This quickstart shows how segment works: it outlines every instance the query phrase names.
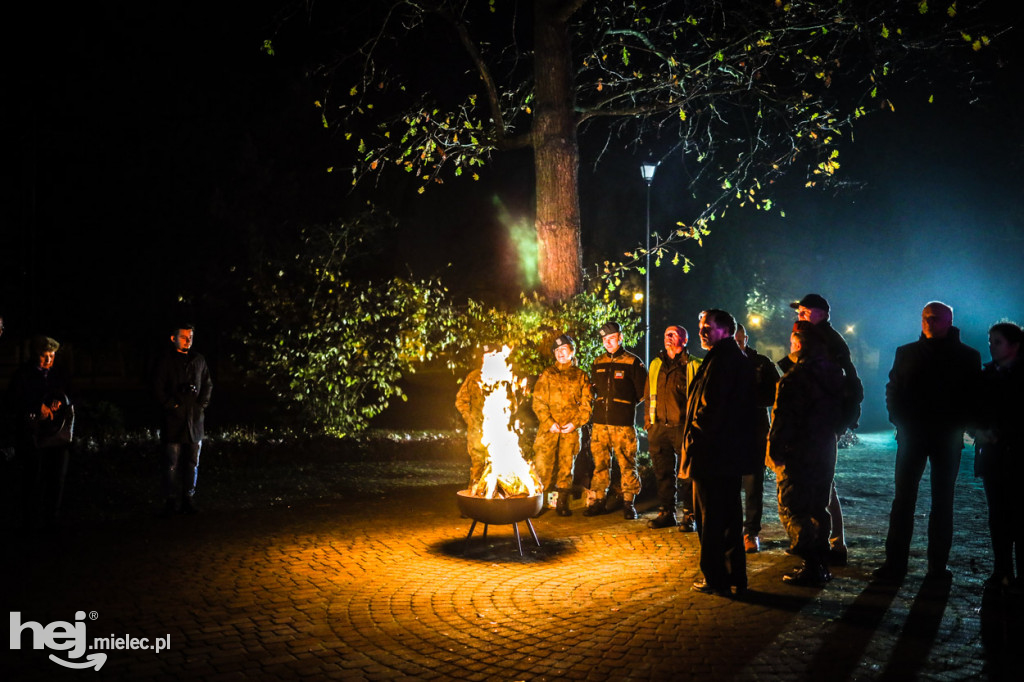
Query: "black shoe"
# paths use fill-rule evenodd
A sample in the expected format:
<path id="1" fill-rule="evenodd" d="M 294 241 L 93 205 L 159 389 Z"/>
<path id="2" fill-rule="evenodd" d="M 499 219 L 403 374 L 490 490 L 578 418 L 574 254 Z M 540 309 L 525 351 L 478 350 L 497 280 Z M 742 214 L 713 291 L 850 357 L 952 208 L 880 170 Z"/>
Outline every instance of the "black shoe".
<path id="1" fill-rule="evenodd" d="M 678 525 L 677 518 L 673 512 L 665 511 L 661 511 L 656 518 L 649 521 L 648 526 L 653 529 L 657 529 L 671 527 Z"/>
<path id="2" fill-rule="evenodd" d="M 696 526 L 694 517 L 691 515 L 684 515 L 683 520 L 679 524 L 679 531 L 685 533 L 691 533 L 696 531 Z"/>
<path id="3" fill-rule="evenodd" d="M 605 503 L 604 498 L 600 498 L 589 504 L 583 512 L 583 515 L 589 517 L 596 516 L 604 513 L 605 509 Z"/>
<path id="4" fill-rule="evenodd" d="M 799 586 L 816 587 L 822 587 L 832 578 L 831 574 L 825 566 L 821 563 L 813 564 L 806 563 L 801 567 L 792 573 L 788 573 L 783 576 L 782 581 L 788 584 Z"/>
<path id="5" fill-rule="evenodd" d="M 691 591 L 705 594 L 723 596 L 730 596 L 732 591 L 727 588 L 715 587 L 702 578 L 692 584 Z"/>
<path id="6" fill-rule="evenodd" d="M 635 520 L 639 518 L 639 515 L 635 508 L 634 504 L 630 501 L 631 502 L 623 502 L 623 517 L 628 520 Z"/>

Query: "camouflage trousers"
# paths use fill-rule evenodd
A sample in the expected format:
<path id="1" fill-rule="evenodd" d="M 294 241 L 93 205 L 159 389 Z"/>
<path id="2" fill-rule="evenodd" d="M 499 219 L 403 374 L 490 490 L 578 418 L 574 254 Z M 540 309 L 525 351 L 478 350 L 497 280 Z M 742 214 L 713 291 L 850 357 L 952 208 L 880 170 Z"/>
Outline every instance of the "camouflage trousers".
<path id="1" fill-rule="evenodd" d="M 581 437 L 579 429 L 569 433 L 538 432 L 534 444 L 534 465 L 538 476 L 546 491 L 560 490 L 567 491 L 571 489 L 573 484 L 573 470 L 575 459 L 580 449 Z"/>
<path id="2" fill-rule="evenodd" d="M 829 550 L 829 538 L 831 530 L 831 519 L 828 508 L 835 468 L 824 463 L 813 466 L 787 463 L 777 474 L 778 511 L 780 519 L 790 538 L 792 553 L 804 559 L 824 556 Z"/>
<path id="3" fill-rule="evenodd" d="M 467 448 L 470 459 L 470 489 L 482 476 L 487 463 L 488 453 L 486 448 L 482 442 L 482 430 L 471 428 L 467 432 Z"/>
<path id="4" fill-rule="evenodd" d="M 606 495 L 610 480 L 611 456 L 616 456 L 621 474 L 622 494 L 630 499 L 639 494 L 641 488 L 637 462 L 638 446 L 636 430 L 634 426 L 614 426 L 599 424 L 594 424 L 592 428 L 591 441 L 591 451 L 594 463 L 594 470 L 591 489 L 599 499 Z"/>

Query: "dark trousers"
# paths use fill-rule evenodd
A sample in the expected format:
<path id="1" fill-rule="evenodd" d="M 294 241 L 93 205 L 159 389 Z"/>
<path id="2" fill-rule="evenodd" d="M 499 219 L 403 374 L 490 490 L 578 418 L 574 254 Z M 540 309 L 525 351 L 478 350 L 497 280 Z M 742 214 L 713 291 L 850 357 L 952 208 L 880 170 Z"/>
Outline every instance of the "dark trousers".
<path id="1" fill-rule="evenodd" d="M 746 556 L 744 551 L 742 530 L 743 516 L 741 497 L 742 476 L 716 476 L 693 479 L 696 516 L 698 520 L 700 543 L 700 554 L 699 565 L 707 583 L 716 589 L 725 590 L 730 586 L 747 587 Z"/>
<path id="2" fill-rule="evenodd" d="M 1014 551 L 1016 547 L 1016 576 L 1020 578 L 1024 577 L 1024 507 L 1019 500 L 1020 474 L 1014 474 L 1005 470 L 1004 475 L 996 474 L 983 476 L 983 482 L 989 509 L 989 525 L 993 555 L 993 573 L 1010 579 L 1014 578 Z"/>
<path id="3" fill-rule="evenodd" d="M 756 536 L 760 535 L 763 512 L 763 502 L 765 471 L 764 465 L 759 465 L 752 474 L 742 476 L 742 486 L 744 494 L 744 520 L 743 529 L 745 535 Z"/>
<path id="4" fill-rule="evenodd" d="M 898 569 L 907 569 L 919 486 L 926 464 L 930 462 L 931 502 L 928 520 L 928 569 L 938 571 L 945 569 L 951 549 L 953 532 L 953 509 L 954 489 L 960 465 L 963 438 L 962 433 L 923 437 L 899 434 L 895 473 L 895 491 L 886 543 L 886 563 Z"/>
<path id="5" fill-rule="evenodd" d="M 164 480 L 164 492 L 167 499 L 176 499 L 181 494 L 187 497 L 192 497 L 196 490 L 201 443 L 168 443 L 164 445 L 165 457 Z"/>
<path id="6" fill-rule="evenodd" d="M 25 528 L 32 530 L 41 524 L 48 525 L 55 523 L 59 517 L 69 456 L 69 451 L 66 445 L 38 448 L 28 445 L 17 448 L 16 453 L 20 474 L 21 511 Z"/>
<path id="7" fill-rule="evenodd" d="M 660 510 L 675 513 L 677 502 L 681 502 L 684 515 L 693 515 L 693 500 L 692 483 L 689 478 L 678 479 L 682 438 L 682 426 L 669 426 L 662 424 L 653 424 L 648 431 L 648 444 L 652 462 L 652 466 L 657 482 L 657 493 Z"/>

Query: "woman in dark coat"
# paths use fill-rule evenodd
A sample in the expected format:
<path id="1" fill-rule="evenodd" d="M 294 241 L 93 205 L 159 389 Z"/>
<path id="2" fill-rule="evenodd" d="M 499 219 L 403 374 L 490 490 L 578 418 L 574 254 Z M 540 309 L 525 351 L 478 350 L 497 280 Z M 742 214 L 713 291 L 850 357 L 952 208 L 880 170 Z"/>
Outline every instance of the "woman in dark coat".
<path id="1" fill-rule="evenodd" d="M 989 520 L 994 562 L 994 572 L 985 584 L 996 587 L 1020 586 L 1024 570 L 1024 507 L 1019 500 L 1019 489 L 1024 476 L 1024 368 L 1020 360 L 1021 343 L 1024 333 L 1018 325 L 1004 321 L 989 329 L 989 345 L 992 361 L 983 366 L 981 381 L 981 407 L 976 435 L 975 475 L 982 478 L 989 507 Z M 1016 550 L 1016 579 L 1014 572 L 1014 550 Z"/>
<path id="2" fill-rule="evenodd" d="M 776 472 L 777 480 L 779 516 L 791 539 L 791 552 L 804 560 L 803 565 L 782 578 L 787 583 L 811 586 L 822 585 L 832 577 L 826 566 L 831 520 L 827 510 L 836 462 L 836 428 L 841 420 L 841 399 L 844 377 L 839 365 L 829 359 L 824 341 L 812 324 L 803 321 L 795 323 L 790 346 L 799 359 L 779 381 L 768 445 L 768 461 Z"/>
<path id="3" fill-rule="evenodd" d="M 13 420 L 15 456 L 20 476 L 20 509 L 26 530 L 33 530 L 41 524 L 51 526 L 57 523 L 61 504 L 74 418 L 73 408 L 68 397 L 68 381 L 59 367 L 54 367 L 55 355 L 61 344 L 51 338 L 40 335 L 31 341 L 31 358 L 12 375 L 8 390 L 7 404 Z"/>

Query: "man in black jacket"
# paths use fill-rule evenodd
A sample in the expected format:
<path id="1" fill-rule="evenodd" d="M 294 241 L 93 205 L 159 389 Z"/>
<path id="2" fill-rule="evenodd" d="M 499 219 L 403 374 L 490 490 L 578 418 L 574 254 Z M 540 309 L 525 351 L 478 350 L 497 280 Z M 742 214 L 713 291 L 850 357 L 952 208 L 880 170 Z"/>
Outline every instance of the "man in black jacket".
<path id="1" fill-rule="evenodd" d="M 165 514 L 174 513 L 179 494 L 181 494 L 181 513 L 196 513 L 193 499 L 196 489 L 201 443 L 204 433 L 204 415 L 212 394 L 212 383 L 206 361 L 201 354 L 190 351 L 193 342 L 194 328 L 190 325 L 181 325 L 170 337 L 172 345 L 159 360 L 154 383 L 154 394 L 162 410 L 161 438 L 165 454 L 164 476 Z"/>
<path id="2" fill-rule="evenodd" d="M 954 488 L 959 469 L 964 432 L 969 420 L 971 396 L 980 376 L 980 353 L 960 342 L 959 329 L 953 326 L 953 309 L 943 303 L 933 300 L 922 311 L 922 334 L 919 341 L 898 347 L 886 389 L 886 401 L 890 421 L 895 425 L 898 446 L 895 473 L 895 490 L 886 545 L 886 561 L 874 574 L 880 580 L 897 583 L 906 575 L 919 484 L 927 461 L 931 463 L 931 505 L 928 527 L 928 580 L 949 580 L 952 574 L 946 567 L 952 545 Z"/>
<path id="3" fill-rule="evenodd" d="M 611 456 L 615 456 L 620 469 L 624 519 L 638 519 L 634 503 L 635 496 L 641 491 L 637 460 L 638 447 L 635 423 L 636 407 L 644 398 L 644 389 L 647 373 L 642 360 L 622 347 L 623 338 L 618 323 L 609 322 L 600 327 L 599 334 L 606 352 L 595 360 L 592 370 L 592 381 L 594 392 L 594 403 L 592 417 L 591 451 L 594 464 L 594 469 L 585 517 L 603 513 L 606 508 L 606 497 L 610 481 Z"/>
<path id="4" fill-rule="evenodd" d="M 734 586 L 739 594 L 747 588 L 746 565 L 742 533 L 741 478 L 751 472 L 751 454 L 756 436 L 755 372 L 752 364 L 743 354 L 735 340 L 736 322 L 730 313 L 712 308 L 702 315 L 700 326 L 701 345 L 708 352 L 690 386 L 683 432 L 683 458 L 679 476 L 689 476 L 693 481 L 696 515 L 701 548 L 699 564 L 704 577 L 693 585 L 693 590 L 709 594 L 730 595 Z"/>
<path id="5" fill-rule="evenodd" d="M 742 483 L 744 495 L 744 548 L 747 553 L 756 553 L 760 551 L 760 541 L 759 537 L 763 515 L 763 503 L 765 468 L 765 453 L 770 424 L 770 412 L 775 400 L 776 389 L 780 375 L 775 363 L 767 357 L 757 352 L 755 348 L 747 345 L 748 337 L 743 324 L 738 324 L 735 338 L 740 349 L 753 365 L 755 369 L 757 417 L 757 432 L 753 450 L 751 454 L 753 472 L 743 476 Z"/>

